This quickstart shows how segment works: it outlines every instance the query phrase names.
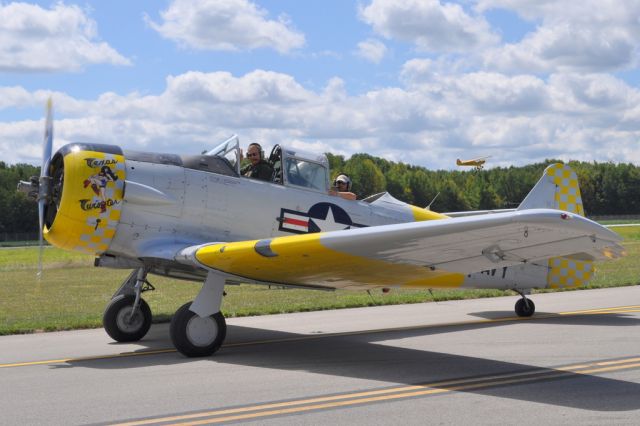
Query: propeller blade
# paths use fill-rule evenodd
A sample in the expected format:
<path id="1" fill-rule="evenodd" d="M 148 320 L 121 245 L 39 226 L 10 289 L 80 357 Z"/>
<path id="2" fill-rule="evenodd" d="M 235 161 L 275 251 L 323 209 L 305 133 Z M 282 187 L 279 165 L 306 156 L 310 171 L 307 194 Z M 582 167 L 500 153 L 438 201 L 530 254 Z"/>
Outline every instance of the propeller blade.
<path id="1" fill-rule="evenodd" d="M 44 210 L 49 196 L 50 186 L 49 165 L 51 158 L 53 139 L 52 99 L 50 97 L 47 102 L 46 113 L 45 132 L 43 142 L 41 170 L 39 184 L 38 208 L 39 226 L 39 255 L 37 276 L 41 278 L 42 272 L 42 266 L 44 243 L 43 237 L 44 217 Z"/>
<path id="2" fill-rule="evenodd" d="M 45 131 L 43 143 L 42 165 L 40 177 L 48 176 L 49 172 L 48 167 L 51 157 L 53 140 L 53 124 L 52 113 L 53 115 L 52 106 L 52 100 L 50 97 L 47 102 L 46 110 L 46 114 Z"/>
<path id="3" fill-rule="evenodd" d="M 43 238 L 44 214 L 44 203 L 42 199 L 38 203 L 39 227 L 39 253 L 38 262 L 37 277 L 40 278 L 42 274 L 43 256 L 44 243 Z"/>

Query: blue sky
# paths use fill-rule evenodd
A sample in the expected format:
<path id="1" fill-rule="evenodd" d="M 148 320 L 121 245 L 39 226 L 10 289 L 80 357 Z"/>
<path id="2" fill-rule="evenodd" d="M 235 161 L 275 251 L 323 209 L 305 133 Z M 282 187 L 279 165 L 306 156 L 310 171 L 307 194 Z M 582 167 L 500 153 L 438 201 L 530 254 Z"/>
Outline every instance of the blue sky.
<path id="1" fill-rule="evenodd" d="M 0 3 L 0 132 L 0 161 L 38 163 L 43 127 L 43 108 L 48 95 L 54 98 L 56 148 L 73 141 L 109 143 L 132 149 L 195 154 L 236 132 L 244 145 L 257 140 L 267 147 L 278 142 L 317 152 L 330 151 L 348 156 L 358 151 L 431 168 L 455 169 L 455 159 L 491 155 L 490 165 L 521 165 L 550 158 L 640 163 L 640 73 L 638 69 L 640 1 L 488 0 L 449 2 L 435 0 L 283 1 L 218 0 L 7 2 Z"/>

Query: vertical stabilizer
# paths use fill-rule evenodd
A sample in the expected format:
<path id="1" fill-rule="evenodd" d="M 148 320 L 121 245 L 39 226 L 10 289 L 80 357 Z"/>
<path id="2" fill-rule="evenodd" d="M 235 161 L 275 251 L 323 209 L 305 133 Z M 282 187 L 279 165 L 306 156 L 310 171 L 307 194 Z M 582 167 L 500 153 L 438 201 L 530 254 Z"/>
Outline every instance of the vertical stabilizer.
<path id="1" fill-rule="evenodd" d="M 547 208 L 561 210 L 577 214 L 584 216 L 584 212 L 580 190 L 576 173 L 568 165 L 557 163 L 549 166 L 545 169 L 544 174 L 520 205 L 517 210 L 523 210 L 537 208 Z"/>
<path id="2" fill-rule="evenodd" d="M 561 210 L 584 216 L 584 210 L 577 175 L 568 165 L 558 163 L 550 165 L 546 168 L 543 175 L 518 208 L 518 210 L 537 208 L 547 208 Z M 563 257 L 555 257 L 547 260 L 547 288 L 573 288 L 586 285 L 592 277 L 595 270 L 592 260 L 580 260 Z"/>

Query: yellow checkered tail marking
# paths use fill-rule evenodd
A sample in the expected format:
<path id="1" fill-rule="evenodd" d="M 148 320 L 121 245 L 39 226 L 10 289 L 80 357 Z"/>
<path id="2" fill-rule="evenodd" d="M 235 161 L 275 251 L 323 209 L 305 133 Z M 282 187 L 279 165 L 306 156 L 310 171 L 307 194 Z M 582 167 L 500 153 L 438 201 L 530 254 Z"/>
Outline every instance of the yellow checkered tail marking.
<path id="1" fill-rule="evenodd" d="M 578 214 L 584 217 L 584 212 L 580 190 L 576 173 L 567 165 L 558 163 L 548 167 L 545 172 L 552 180 L 556 187 L 556 189 L 554 201 L 557 209 Z"/>
<path id="2" fill-rule="evenodd" d="M 562 164 L 553 164 L 547 168 L 546 173 L 556 186 L 554 200 L 556 209 L 562 210 L 584 216 L 584 212 L 580 190 L 577 175 L 568 165 Z M 559 257 L 560 258 L 549 258 L 548 264 L 549 271 L 547 277 L 547 284 L 549 288 L 576 288 L 587 284 L 595 272 L 595 268 L 592 261 L 582 261 Z"/>
<path id="3" fill-rule="evenodd" d="M 595 271 L 592 261 L 582 261 L 559 257 L 549 259 L 548 262 L 549 271 L 547 277 L 547 284 L 549 288 L 576 288 L 587 284 L 592 277 Z"/>

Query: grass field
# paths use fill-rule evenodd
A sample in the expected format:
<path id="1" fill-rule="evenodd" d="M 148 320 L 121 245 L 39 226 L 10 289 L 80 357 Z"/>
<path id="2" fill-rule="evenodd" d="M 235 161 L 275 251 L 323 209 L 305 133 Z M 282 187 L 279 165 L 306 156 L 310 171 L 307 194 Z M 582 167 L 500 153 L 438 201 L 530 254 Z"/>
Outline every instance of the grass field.
<path id="1" fill-rule="evenodd" d="M 0 249 L 0 335 L 31 332 L 100 327 L 103 310 L 106 304 L 130 271 L 94 268 L 92 257 L 47 247 L 44 253 L 44 272 L 41 280 L 36 279 L 37 248 Z M 494 290 L 433 290 L 433 296 L 425 290 L 394 290 L 387 294 L 372 290 L 371 295 L 364 292 L 300 290 L 249 285 L 236 286 L 226 286 L 227 295 L 223 303 L 223 313 L 228 317 L 330 309 L 388 304 L 413 303 L 443 300 L 488 297 L 494 297 L 513 293 Z M 640 227 L 615 228 L 625 239 L 627 257 L 613 261 L 597 264 L 597 273 L 588 288 L 596 288 L 640 284 Z M 168 321 L 178 307 L 194 298 L 201 284 L 150 276 L 150 280 L 158 291 L 144 293 L 154 315 L 154 321 Z M 513 308 L 505 305 L 505 310 Z"/>

